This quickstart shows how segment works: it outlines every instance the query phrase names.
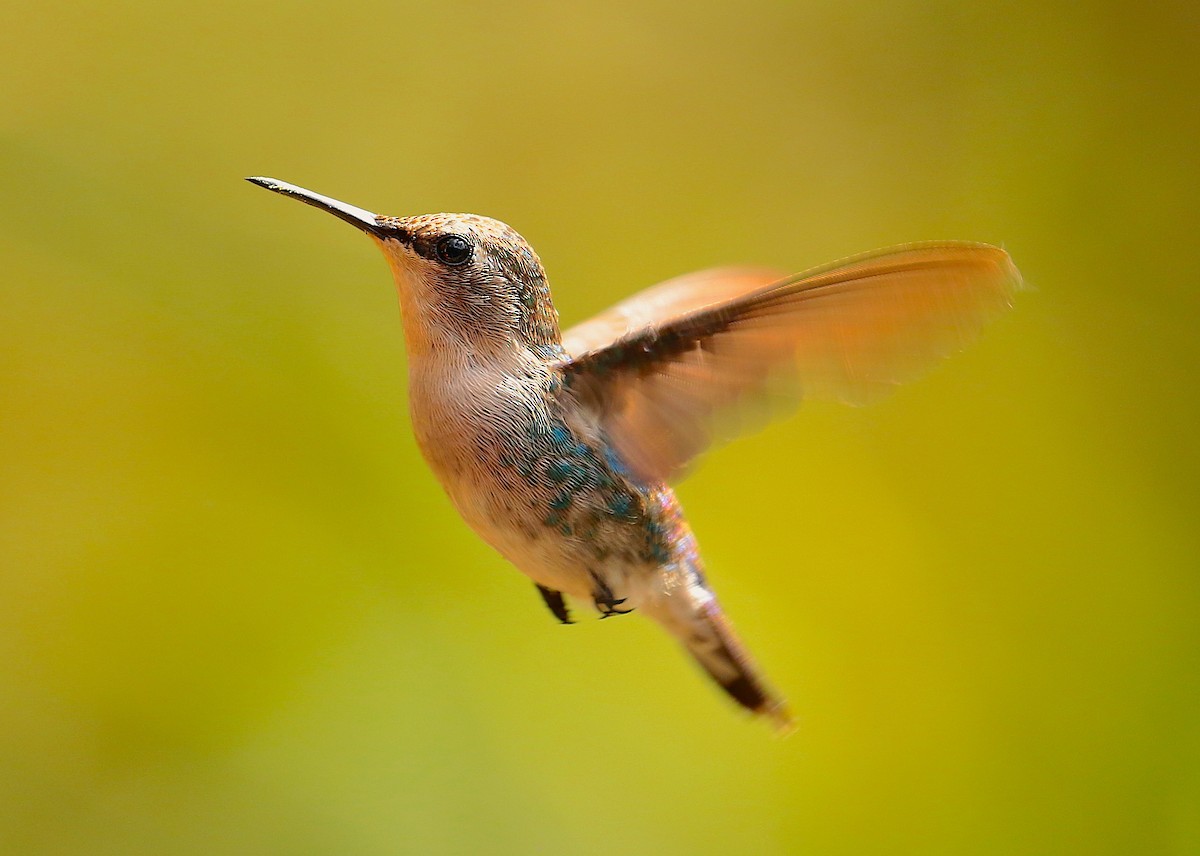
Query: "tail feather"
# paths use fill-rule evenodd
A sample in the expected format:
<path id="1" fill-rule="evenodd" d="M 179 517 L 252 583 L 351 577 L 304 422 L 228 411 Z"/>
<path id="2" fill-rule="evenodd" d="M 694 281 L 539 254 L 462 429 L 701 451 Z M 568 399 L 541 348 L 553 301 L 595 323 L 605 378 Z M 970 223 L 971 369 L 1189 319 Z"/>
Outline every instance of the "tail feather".
<path id="1" fill-rule="evenodd" d="M 780 732 L 785 733 L 792 729 L 793 723 L 783 699 L 769 689 L 751 658 L 737 637 L 715 597 L 705 584 L 702 575 L 689 567 L 683 572 L 690 578 L 686 584 L 673 586 L 652 604 L 647 604 L 647 611 L 677 637 L 702 668 L 740 705 L 771 720 Z"/>
<path id="2" fill-rule="evenodd" d="M 793 722 L 784 700 L 769 689 L 714 598 L 701 605 L 698 611 L 699 625 L 684 641 L 685 647 L 712 678 L 740 705 L 771 720 L 777 729 L 785 733 L 792 730 Z"/>

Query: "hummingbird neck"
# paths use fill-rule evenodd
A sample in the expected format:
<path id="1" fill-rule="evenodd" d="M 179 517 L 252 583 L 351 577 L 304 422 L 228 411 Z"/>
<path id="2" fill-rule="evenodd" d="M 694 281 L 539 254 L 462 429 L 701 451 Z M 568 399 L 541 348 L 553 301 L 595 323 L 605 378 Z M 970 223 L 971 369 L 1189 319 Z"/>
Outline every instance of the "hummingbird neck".
<path id="1" fill-rule="evenodd" d="M 539 356 L 545 358 L 557 358 L 563 355 L 562 340 L 558 314 L 551 299 L 549 289 L 544 276 L 520 282 L 519 295 L 521 309 L 519 337 Z"/>
<path id="2" fill-rule="evenodd" d="M 411 362 L 431 362 L 457 364 L 506 364 L 513 360 L 525 364 L 532 358 L 539 362 L 559 360 L 564 355 L 557 313 L 548 298 L 548 291 L 544 285 L 522 285 L 521 304 L 500 324 L 480 324 L 464 323 L 464 318 L 438 303 L 431 294 L 424 293 L 424 283 L 398 269 L 395 276 L 407 351 Z M 523 291 L 527 288 L 532 292 L 528 299 Z"/>

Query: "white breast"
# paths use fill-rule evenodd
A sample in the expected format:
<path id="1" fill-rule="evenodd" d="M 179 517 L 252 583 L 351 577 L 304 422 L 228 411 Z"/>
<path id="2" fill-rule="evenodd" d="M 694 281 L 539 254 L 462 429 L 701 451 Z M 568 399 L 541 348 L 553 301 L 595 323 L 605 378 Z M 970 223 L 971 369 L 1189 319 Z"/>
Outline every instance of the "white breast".
<path id="1" fill-rule="evenodd" d="M 548 369 L 535 360 L 498 367 L 418 367 L 410 373 L 410 412 L 419 448 L 464 520 L 492 547 L 537 583 L 586 598 L 593 588 L 589 575 L 564 541 L 545 526 L 545 501 L 521 474 L 521 458 L 534 453 L 527 445 L 530 425 L 546 418 L 542 394 Z"/>

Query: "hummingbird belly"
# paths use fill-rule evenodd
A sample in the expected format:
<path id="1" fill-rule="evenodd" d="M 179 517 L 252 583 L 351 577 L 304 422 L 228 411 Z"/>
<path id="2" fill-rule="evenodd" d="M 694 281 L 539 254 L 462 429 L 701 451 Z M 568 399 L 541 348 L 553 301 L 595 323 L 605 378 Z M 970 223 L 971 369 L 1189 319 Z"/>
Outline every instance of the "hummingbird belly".
<path id="1" fill-rule="evenodd" d="M 635 484 L 620 472 L 620 462 L 548 393 L 555 388 L 543 378 L 506 379 L 490 384 L 473 384 L 469 394 L 444 394 L 448 387 L 439 384 L 436 404 L 428 399 L 411 401 L 414 426 L 422 452 L 465 521 L 492 547 L 538 584 L 585 600 L 592 597 L 600 583 L 635 606 L 655 570 L 671 561 L 682 517 L 664 514 L 664 500 L 675 509 L 673 493 L 664 484 L 650 488 Z"/>

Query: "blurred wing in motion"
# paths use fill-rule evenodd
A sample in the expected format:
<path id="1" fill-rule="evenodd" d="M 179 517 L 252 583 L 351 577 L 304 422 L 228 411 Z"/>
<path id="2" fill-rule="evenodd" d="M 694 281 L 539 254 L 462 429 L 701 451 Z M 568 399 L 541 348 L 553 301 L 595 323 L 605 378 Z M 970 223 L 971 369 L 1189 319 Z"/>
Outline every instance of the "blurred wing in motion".
<path id="1" fill-rule="evenodd" d="M 716 421 L 784 381 L 793 395 L 808 395 L 858 404 L 878 397 L 936 360 L 969 344 L 985 323 L 1009 307 L 1022 279 L 1005 251 L 986 244 L 945 242 L 901 246 L 855 257 L 778 280 L 767 270 L 725 269 L 690 274 L 649 289 L 564 334 L 564 345 L 571 357 L 562 367 L 569 390 L 598 414 L 610 442 L 635 475 L 645 481 L 669 480 L 712 442 Z"/>
<path id="2" fill-rule="evenodd" d="M 603 348 L 626 336 L 657 324 L 736 297 L 779 281 L 786 276 L 786 272 L 772 269 L 731 267 L 708 269 L 681 275 L 648 288 L 619 303 L 602 313 L 567 330 L 563 335 L 563 345 L 568 354 L 580 355 Z"/>

